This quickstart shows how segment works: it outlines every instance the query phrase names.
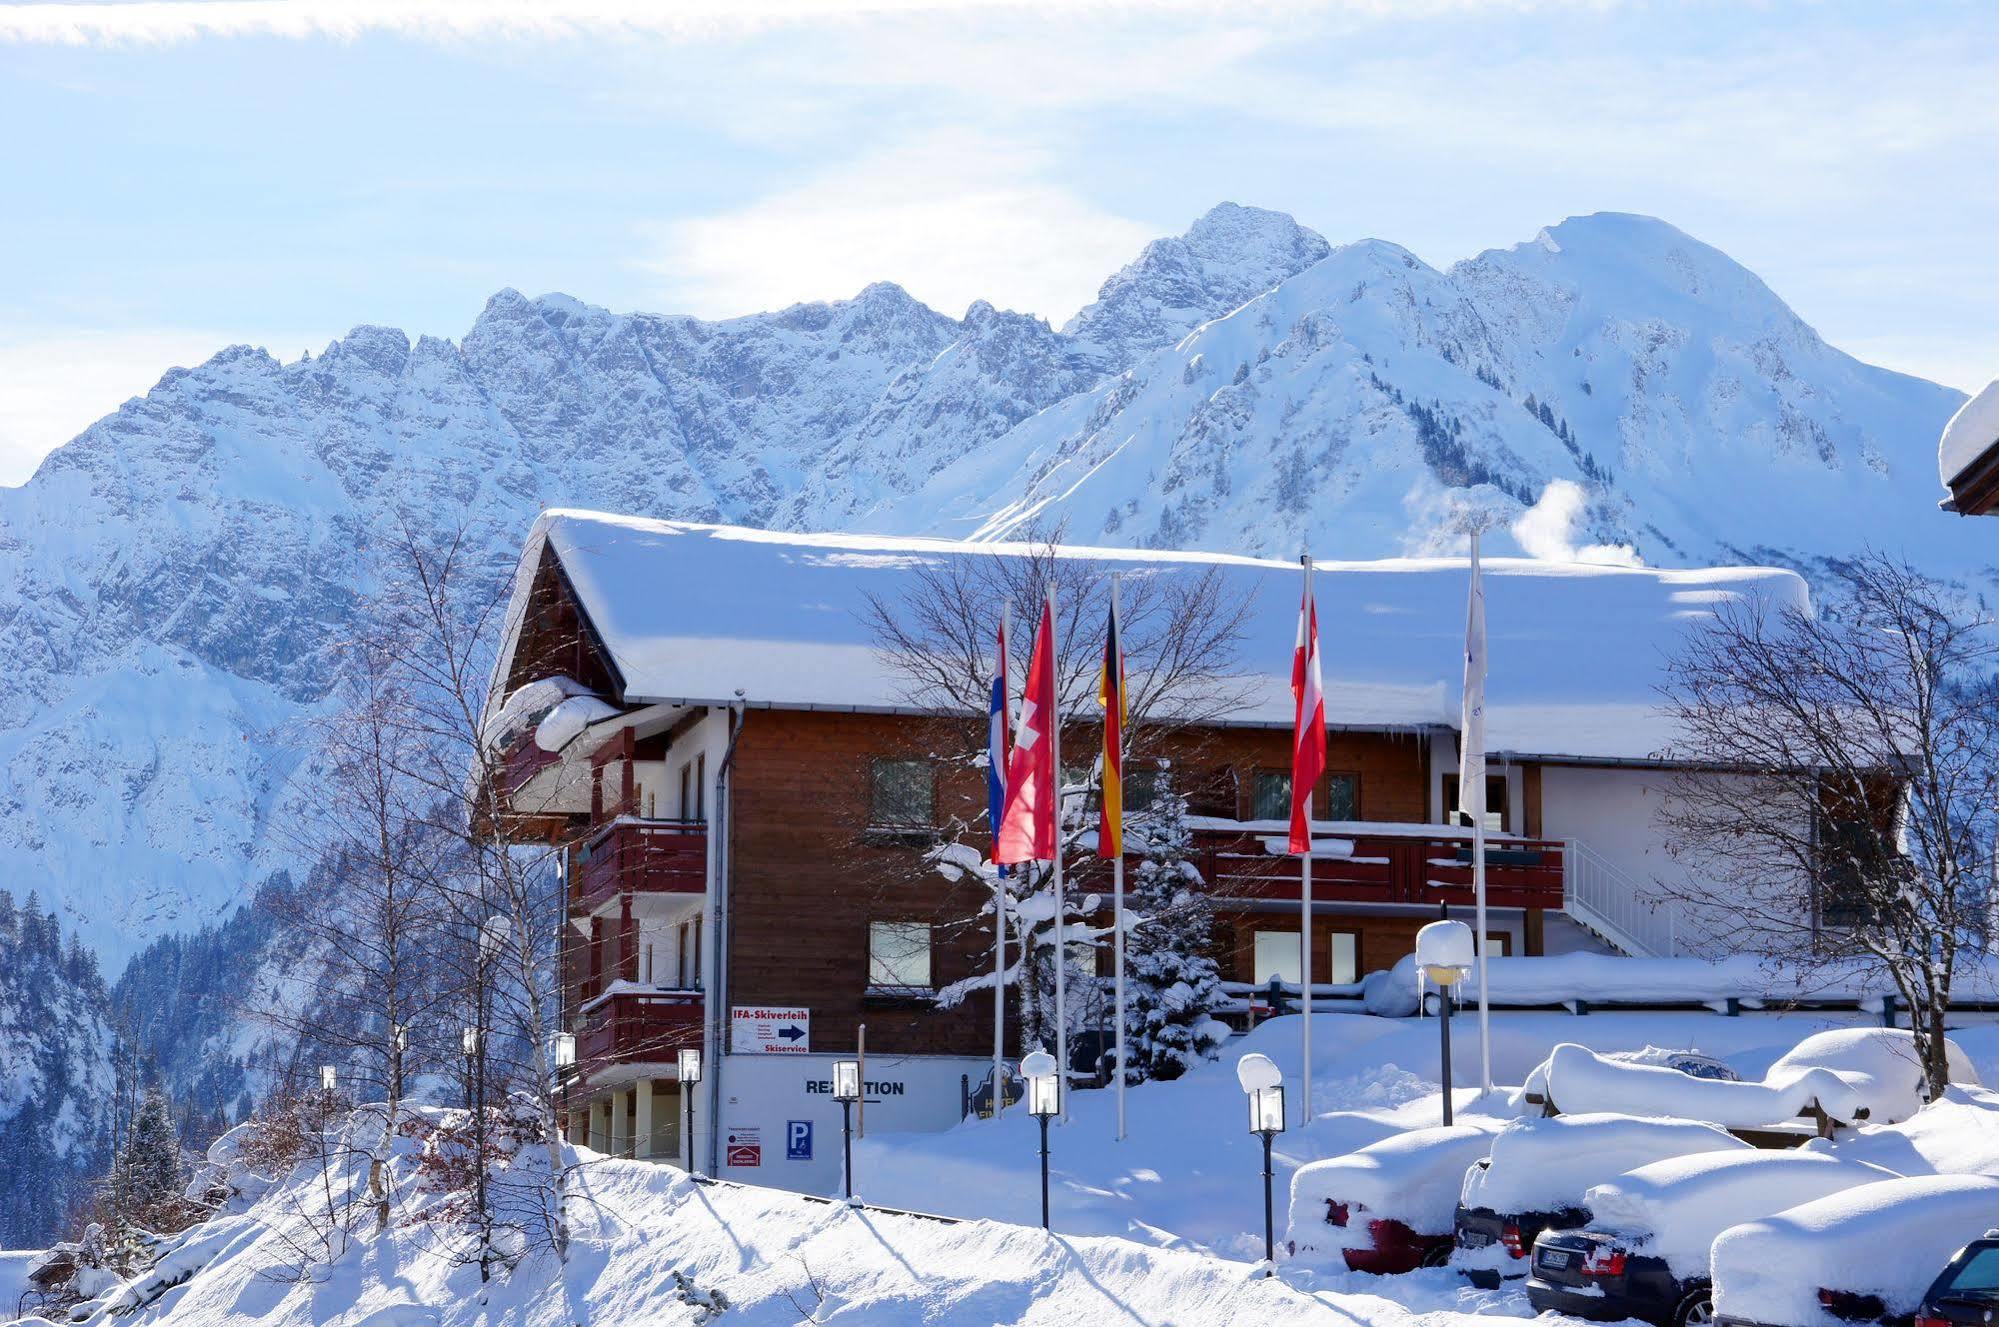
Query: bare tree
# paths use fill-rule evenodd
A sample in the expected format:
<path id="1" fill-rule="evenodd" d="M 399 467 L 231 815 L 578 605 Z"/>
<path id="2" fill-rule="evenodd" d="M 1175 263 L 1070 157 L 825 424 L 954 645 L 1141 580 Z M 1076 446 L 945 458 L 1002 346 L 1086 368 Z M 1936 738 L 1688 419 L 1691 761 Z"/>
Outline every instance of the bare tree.
<path id="1" fill-rule="evenodd" d="M 279 907 L 289 926 L 309 939 L 319 978 L 313 997 L 302 1005 L 289 1000 L 263 1012 L 266 1020 L 280 1024 L 360 1073 L 358 1088 L 383 1092 L 383 1116 L 371 1150 L 367 1189 L 381 1228 L 389 1222 L 389 1191 L 385 1171 L 413 1066 L 436 1061 L 436 1020 L 445 1003 L 444 972 L 431 955 L 435 935 L 448 916 L 437 882 L 447 868 L 452 840 L 436 830 L 431 792 L 412 774 L 426 764 L 400 643 L 387 633 L 371 631 L 344 651 L 349 702 L 319 727 L 318 757 L 304 775 L 314 785 L 287 830 L 297 848 L 320 864 L 303 888 L 284 895 Z"/>
<path id="2" fill-rule="evenodd" d="M 1910 1011 L 1916 1049 L 1932 1094 L 1948 1081 L 1943 1034 L 1948 998 L 1964 957 L 1985 944 L 1994 834 L 1999 824 L 1999 687 L 1995 687 L 1993 623 L 1906 564 L 1871 553 L 1845 566 L 1817 611 L 1750 600 L 1727 605 L 1671 659 L 1667 703 L 1680 735 L 1667 754 L 1684 767 L 1662 816 L 1689 875 L 1661 887 L 1731 947 L 1821 975 L 1879 973 Z"/>
<path id="3" fill-rule="evenodd" d="M 1050 537 L 1024 550 L 942 559 L 915 567 L 906 591 L 894 599 L 871 597 L 864 615 L 886 664 L 900 679 L 905 699 L 912 707 L 967 719 L 963 724 L 946 721 L 931 736 L 941 758 L 984 768 L 984 724 L 971 721 L 988 710 L 997 624 L 1004 604 L 1012 606 L 1016 686 L 1045 595 L 1055 591 L 1059 705 L 1069 723 L 1096 717 L 1100 669 L 1115 572 L 1127 684 L 1126 769 L 1128 834 L 1142 846 L 1155 817 L 1147 803 L 1165 787 L 1158 755 L 1166 741 L 1239 708 L 1246 690 L 1238 653 L 1252 604 L 1211 565 L 1097 561 L 1061 555 Z M 1071 891 L 1058 920 L 1049 870 L 1034 863 L 1000 874 L 975 846 L 974 825 L 953 822 L 927 860 L 950 881 L 973 883 L 985 901 L 974 912 L 942 919 L 946 933 L 990 935 L 1003 899 L 1007 913 L 1009 966 L 998 981 L 1017 990 L 1021 1044 L 1055 1044 L 1053 997 L 1056 961 L 1068 962 L 1069 1032 L 1107 1022 L 1093 966 L 1076 962 L 1076 948 L 1093 946 L 1111 931 L 1092 922 L 1101 902 L 1093 893 Z M 1102 780 L 1097 747 L 1065 745 L 1061 830 L 1065 860 L 1083 858 L 1095 823 L 1088 810 Z M 939 993 L 945 1007 L 994 984 L 990 975 L 956 983 Z"/>
<path id="4" fill-rule="evenodd" d="M 384 555 L 384 594 L 399 645 L 401 666 L 411 679 L 409 712 L 419 760 L 411 772 L 441 810 L 435 826 L 457 840 L 448 871 L 435 885 L 457 914 L 451 956 L 457 967 L 462 1002 L 479 1034 L 471 1074 L 483 1100 L 490 1082 L 502 1104 L 529 1097 L 542 1112 L 547 1177 L 506 1195 L 505 1223 L 566 1261 L 570 1242 L 566 1204 L 569 1182 L 554 1094 L 552 1043 L 559 1026 L 557 935 L 563 908 L 556 865 L 563 844 L 519 845 L 506 841 L 501 755 L 482 731 L 493 687 L 492 662 L 512 586 L 479 561 L 471 523 L 431 533 L 405 518 L 397 522 Z M 482 1271 L 493 1261 L 495 1212 L 487 1192 L 487 1123 L 482 1110 L 474 1120 Z"/>

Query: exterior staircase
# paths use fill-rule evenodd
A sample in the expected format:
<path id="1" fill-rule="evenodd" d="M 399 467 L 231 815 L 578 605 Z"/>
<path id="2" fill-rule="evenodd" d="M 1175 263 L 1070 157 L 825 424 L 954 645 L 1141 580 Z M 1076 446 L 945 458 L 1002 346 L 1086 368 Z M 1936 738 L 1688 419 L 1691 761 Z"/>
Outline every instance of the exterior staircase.
<path id="1" fill-rule="evenodd" d="M 1650 897 L 1650 891 L 1581 840 L 1569 838 L 1564 845 L 1565 874 L 1563 910 L 1569 918 L 1614 949 L 1633 957 L 1683 957 L 1676 910 L 1671 901 Z"/>

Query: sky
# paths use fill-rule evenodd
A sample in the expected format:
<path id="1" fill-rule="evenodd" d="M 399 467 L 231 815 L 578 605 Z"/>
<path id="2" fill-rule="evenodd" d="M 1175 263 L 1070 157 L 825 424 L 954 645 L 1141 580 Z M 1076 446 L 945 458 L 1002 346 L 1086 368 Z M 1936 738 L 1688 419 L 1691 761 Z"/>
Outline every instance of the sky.
<path id="1" fill-rule="evenodd" d="M 460 338 L 495 290 L 560 291 L 615 309 L 725 316 L 847 294 L 886 278 L 952 315 L 978 297 L 1063 322 L 1144 245 L 1225 200 L 1285 210 L 1335 242 L 1390 238 L 1437 266 L 1518 242 L 1571 214 L 1620 209 L 1662 217 L 1751 267 L 1835 346 L 1969 391 L 1999 373 L 1999 5 L 1497 0 L 721 0 L 464 3 L 459 0 L 144 0 L 138 3 L 0 4 L 0 485 L 23 483 L 43 455 L 175 367 L 244 341 L 289 360 L 364 322 Z"/>

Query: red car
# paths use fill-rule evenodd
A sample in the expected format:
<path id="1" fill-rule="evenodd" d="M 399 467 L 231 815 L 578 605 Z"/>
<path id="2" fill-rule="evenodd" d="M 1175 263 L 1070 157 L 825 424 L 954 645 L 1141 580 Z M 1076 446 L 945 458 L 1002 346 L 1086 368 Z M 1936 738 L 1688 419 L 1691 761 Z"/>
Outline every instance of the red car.
<path id="1" fill-rule="evenodd" d="M 1301 1166 L 1293 1177 L 1288 1240 L 1294 1258 L 1328 1260 L 1336 1252 L 1350 1270 L 1392 1275 L 1444 1262 L 1453 1244 L 1453 1216 L 1467 1168 L 1485 1157 L 1496 1121 L 1422 1129 L 1396 1134 L 1348 1154 Z"/>

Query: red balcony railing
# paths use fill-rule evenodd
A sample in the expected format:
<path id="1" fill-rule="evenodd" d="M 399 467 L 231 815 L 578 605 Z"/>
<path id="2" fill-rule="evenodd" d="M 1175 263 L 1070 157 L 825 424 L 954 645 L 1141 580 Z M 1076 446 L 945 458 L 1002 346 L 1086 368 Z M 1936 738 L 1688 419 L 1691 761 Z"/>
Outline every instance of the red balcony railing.
<path id="1" fill-rule="evenodd" d="M 1345 835 L 1322 832 L 1314 836 L 1319 843 L 1351 843 L 1351 855 L 1314 855 L 1313 886 L 1315 899 L 1329 901 L 1436 904 L 1472 903 L 1472 855 L 1469 835 L 1428 837 L 1419 834 Z M 1203 829 L 1196 832 L 1194 862 L 1214 897 L 1243 900 L 1298 900 L 1302 891 L 1299 859 L 1269 852 L 1265 845 L 1270 833 Z M 1563 902 L 1564 846 L 1560 841 L 1520 839 L 1510 836 L 1488 841 L 1486 849 L 1487 899 L 1495 907 L 1561 908 Z"/>
<path id="2" fill-rule="evenodd" d="M 578 1072 L 585 1080 L 616 1064 L 673 1063 L 680 1048 L 701 1045 L 704 1008 L 704 994 L 697 990 L 640 990 L 615 992 L 598 1000 L 584 1013 L 576 1031 Z"/>
<path id="3" fill-rule="evenodd" d="M 697 822 L 621 819 L 603 828 L 580 848 L 572 888 L 571 910 L 587 913 L 624 891 L 700 894 L 706 889 L 706 824 Z"/>

